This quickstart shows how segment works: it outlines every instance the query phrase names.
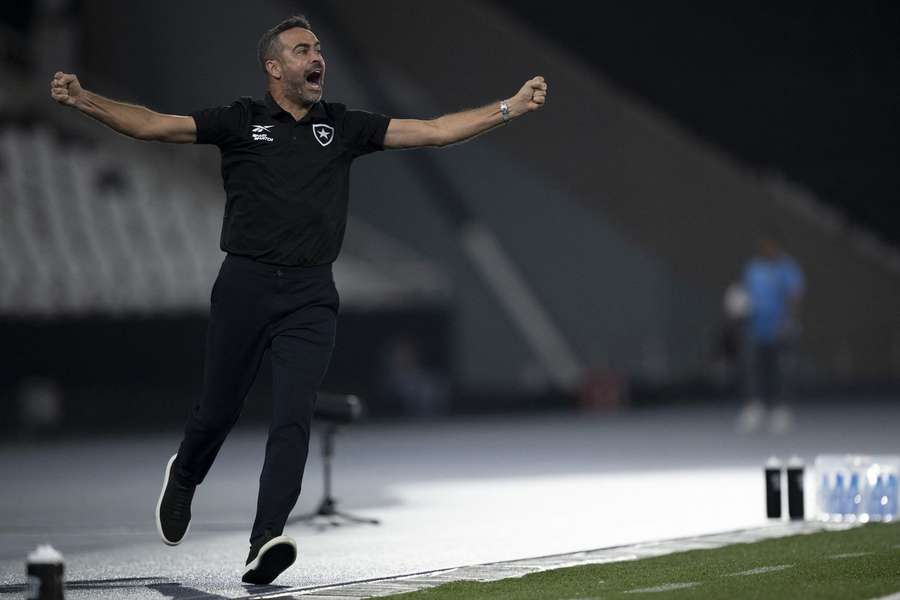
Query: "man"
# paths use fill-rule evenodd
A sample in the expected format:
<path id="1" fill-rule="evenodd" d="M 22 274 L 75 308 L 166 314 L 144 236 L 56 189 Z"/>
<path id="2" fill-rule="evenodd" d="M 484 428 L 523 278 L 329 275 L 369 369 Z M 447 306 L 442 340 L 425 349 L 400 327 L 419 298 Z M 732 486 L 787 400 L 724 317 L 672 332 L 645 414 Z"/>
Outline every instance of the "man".
<path id="1" fill-rule="evenodd" d="M 242 580 L 249 583 L 269 583 L 294 562 L 297 553 L 295 542 L 282 531 L 299 495 L 317 389 L 326 371 L 332 351 L 339 300 L 333 281 L 331 265 L 340 250 L 346 222 L 350 166 L 354 158 L 383 149 L 438 147 L 465 141 L 544 105 L 548 88 L 542 77 L 532 78 L 509 100 L 431 120 L 393 119 L 322 100 L 327 66 L 318 39 L 304 16 L 293 16 L 266 32 L 259 41 L 258 56 L 268 82 L 265 100 L 241 98 L 228 106 L 198 111 L 188 116 L 164 115 L 142 107 L 113 101 L 83 89 L 75 74 L 56 73 L 51 83 L 51 95 L 57 102 L 75 108 L 119 132 L 137 139 L 179 143 L 215 144 L 220 148 L 226 203 L 220 246 L 227 254 L 212 290 L 203 389 L 189 416 L 178 452 L 169 460 L 156 510 L 157 527 L 166 545 L 179 544 L 189 528 L 193 493 L 206 475 L 238 415 L 266 348 L 271 351 L 273 371 L 273 410 L 249 551 Z"/>
<path id="2" fill-rule="evenodd" d="M 745 433 L 756 430 L 770 408 L 770 430 L 777 434 L 784 434 L 791 428 L 793 417 L 784 396 L 785 379 L 788 375 L 786 365 L 798 337 L 799 327 L 797 320 L 804 291 L 804 279 L 802 271 L 794 259 L 784 252 L 779 242 L 770 236 L 765 236 L 760 240 L 758 254 L 748 262 L 744 272 L 743 285 L 748 298 L 749 313 L 746 324 L 747 401 L 738 419 L 738 430 Z"/>

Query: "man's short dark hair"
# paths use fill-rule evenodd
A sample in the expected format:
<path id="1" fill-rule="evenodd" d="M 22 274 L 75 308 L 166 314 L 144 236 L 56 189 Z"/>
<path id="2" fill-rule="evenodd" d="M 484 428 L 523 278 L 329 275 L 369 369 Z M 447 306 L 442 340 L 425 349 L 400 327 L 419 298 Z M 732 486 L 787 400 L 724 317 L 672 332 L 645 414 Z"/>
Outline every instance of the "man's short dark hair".
<path id="1" fill-rule="evenodd" d="M 276 56 L 280 50 L 278 37 L 280 33 L 295 28 L 299 28 L 311 30 L 310 24 L 307 18 L 303 15 L 294 15 L 284 20 L 263 34 L 258 43 L 257 51 L 260 64 L 264 71 L 266 71 L 266 61 Z"/>

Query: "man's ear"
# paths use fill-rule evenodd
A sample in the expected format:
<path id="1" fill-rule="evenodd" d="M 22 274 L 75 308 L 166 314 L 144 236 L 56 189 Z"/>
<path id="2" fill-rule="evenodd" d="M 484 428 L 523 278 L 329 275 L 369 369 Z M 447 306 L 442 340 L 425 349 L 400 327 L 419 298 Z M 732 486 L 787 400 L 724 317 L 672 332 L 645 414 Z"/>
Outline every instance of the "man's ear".
<path id="1" fill-rule="evenodd" d="M 282 72 L 280 63 L 276 60 L 270 59 L 265 62 L 266 70 L 270 76 L 276 79 L 280 79 L 282 76 Z"/>

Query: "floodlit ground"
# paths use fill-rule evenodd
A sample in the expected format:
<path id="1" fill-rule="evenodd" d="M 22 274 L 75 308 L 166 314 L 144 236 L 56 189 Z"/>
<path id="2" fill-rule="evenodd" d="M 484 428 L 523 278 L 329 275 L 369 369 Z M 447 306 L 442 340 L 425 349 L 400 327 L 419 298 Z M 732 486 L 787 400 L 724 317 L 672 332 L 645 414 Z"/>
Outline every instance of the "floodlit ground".
<path id="1" fill-rule="evenodd" d="M 399 600 L 465 600 L 475 598 L 482 600 L 539 600 L 639 598 L 649 595 L 654 598 L 674 597 L 691 600 L 761 598 L 774 600 L 799 598 L 847 600 L 878 598 L 900 591 L 900 524 L 870 524 L 850 531 L 815 533 L 709 550 L 698 550 L 642 560 L 567 568 L 489 583 L 459 582 L 420 592 L 391 596 Z"/>
<path id="2" fill-rule="evenodd" d="M 25 555 L 40 543 L 50 542 L 65 555 L 69 600 L 96 598 L 232 598 L 265 591 L 288 590 L 344 582 L 764 525 L 762 462 L 771 454 L 798 454 L 809 460 L 823 452 L 898 453 L 900 407 L 886 408 L 858 402 L 800 410 L 797 433 L 786 437 L 733 435 L 731 410 L 667 409 L 608 416 L 571 414 L 468 418 L 428 424 L 407 423 L 359 425 L 342 431 L 337 447 L 335 486 L 342 508 L 383 520 L 380 526 L 358 525 L 323 531 L 297 524 L 285 530 L 299 541 L 300 560 L 267 590 L 245 588 L 239 581 L 254 509 L 265 438 L 263 429 L 239 427 L 227 441 L 206 482 L 197 490 L 192 528 L 184 544 L 170 549 L 158 539 L 152 516 L 166 460 L 178 445 L 178 431 L 143 437 L 0 446 L 0 598 L 21 596 Z M 298 513 L 314 508 L 321 494 L 321 463 L 315 438 Z"/>

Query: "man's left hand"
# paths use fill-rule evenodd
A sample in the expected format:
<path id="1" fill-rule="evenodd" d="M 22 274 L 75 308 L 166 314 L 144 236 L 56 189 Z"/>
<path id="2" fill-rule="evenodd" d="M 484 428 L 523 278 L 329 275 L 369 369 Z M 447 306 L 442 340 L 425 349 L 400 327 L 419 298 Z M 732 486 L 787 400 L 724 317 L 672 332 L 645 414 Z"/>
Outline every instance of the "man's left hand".
<path id="1" fill-rule="evenodd" d="M 542 76 L 537 76 L 526 82 L 514 97 L 509 100 L 509 104 L 511 116 L 515 117 L 539 109 L 546 101 L 548 90 L 548 86 Z"/>

